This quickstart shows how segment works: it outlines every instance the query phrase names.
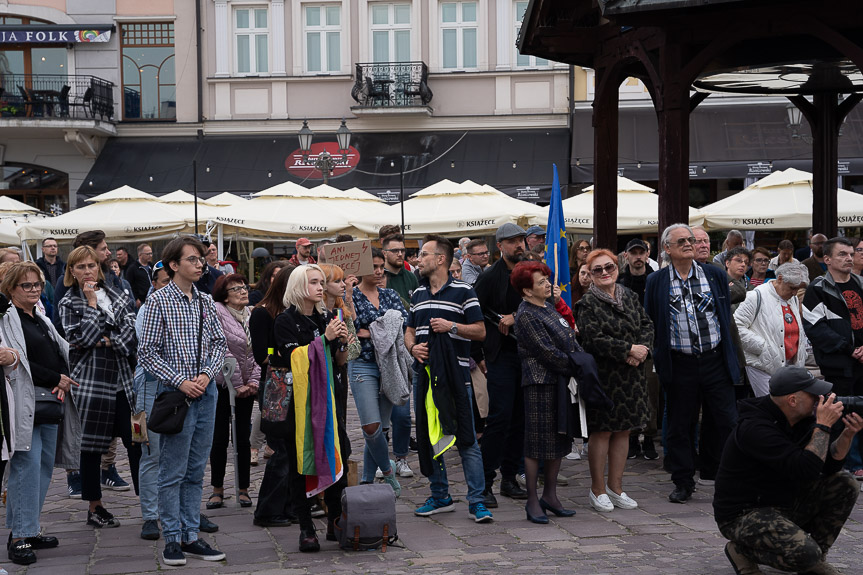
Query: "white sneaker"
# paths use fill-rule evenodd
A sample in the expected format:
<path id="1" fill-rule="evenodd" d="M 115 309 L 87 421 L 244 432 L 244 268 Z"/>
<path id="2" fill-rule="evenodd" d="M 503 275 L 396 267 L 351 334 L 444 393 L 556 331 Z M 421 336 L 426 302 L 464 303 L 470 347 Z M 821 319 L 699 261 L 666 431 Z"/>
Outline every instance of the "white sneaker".
<path id="1" fill-rule="evenodd" d="M 379 467 L 376 471 L 375 475 L 375 479 L 380 480 L 381 480 L 385 477 Z"/>
<path id="2" fill-rule="evenodd" d="M 395 460 L 395 467 L 397 475 L 401 477 L 409 478 L 414 476 L 414 473 L 410 467 L 406 459 L 400 458 Z"/>
<path id="3" fill-rule="evenodd" d="M 614 506 L 607 494 L 601 494 L 598 496 L 593 495 L 592 489 L 589 489 L 590 503 L 595 510 L 599 512 L 611 512 L 614 510 Z"/>
<path id="4" fill-rule="evenodd" d="M 577 447 L 574 447 L 571 453 L 568 454 L 564 457 L 568 460 L 581 460 L 582 458 L 581 454 L 578 449 Z"/>
<path id="5" fill-rule="evenodd" d="M 638 506 L 637 502 L 631 498 L 623 491 L 619 496 L 606 486 L 606 494 L 613 505 L 622 509 L 636 509 Z"/>

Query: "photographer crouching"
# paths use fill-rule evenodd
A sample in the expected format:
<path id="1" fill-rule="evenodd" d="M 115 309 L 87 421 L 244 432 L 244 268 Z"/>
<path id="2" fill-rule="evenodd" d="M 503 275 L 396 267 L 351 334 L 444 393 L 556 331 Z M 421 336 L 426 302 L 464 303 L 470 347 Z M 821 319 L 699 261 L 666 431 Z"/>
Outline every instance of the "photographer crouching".
<path id="1" fill-rule="evenodd" d="M 825 575 L 841 573 L 827 561 L 826 557 L 854 506 L 861 487 L 842 466 L 855 434 L 863 428 L 863 418 L 851 411 L 843 417 L 843 404 L 831 393 L 832 383 L 816 379 L 803 367 L 782 367 L 769 380 L 769 396 L 739 401 L 739 420 L 725 446 L 715 483 L 714 509 L 715 519 L 722 535 L 729 540 L 724 551 L 738 575 L 762 574 L 759 564 L 797 573 Z"/>

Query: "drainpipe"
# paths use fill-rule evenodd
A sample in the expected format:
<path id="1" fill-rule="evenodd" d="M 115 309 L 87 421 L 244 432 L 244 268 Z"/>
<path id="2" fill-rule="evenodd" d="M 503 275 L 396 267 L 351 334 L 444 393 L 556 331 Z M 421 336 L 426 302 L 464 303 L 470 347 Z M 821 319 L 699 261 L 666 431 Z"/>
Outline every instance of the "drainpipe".
<path id="1" fill-rule="evenodd" d="M 573 119 L 574 113 L 574 65 L 569 65 L 569 98 L 567 112 L 567 128 L 569 133 L 568 144 L 568 151 L 567 160 L 569 167 L 568 171 L 569 177 L 567 183 L 567 197 L 569 190 L 569 186 L 572 181 L 572 177 L 571 173 L 572 169 L 571 164 L 571 160 L 573 148 L 573 129 L 574 123 Z"/>

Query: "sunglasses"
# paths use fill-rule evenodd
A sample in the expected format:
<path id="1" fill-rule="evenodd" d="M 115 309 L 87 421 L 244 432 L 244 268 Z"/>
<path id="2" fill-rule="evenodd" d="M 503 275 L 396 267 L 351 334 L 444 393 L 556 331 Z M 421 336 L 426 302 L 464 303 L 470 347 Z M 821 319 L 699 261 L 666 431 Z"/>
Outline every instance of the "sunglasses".
<path id="1" fill-rule="evenodd" d="M 395 249 L 385 249 L 381 251 L 384 251 L 398 254 L 402 254 L 406 253 L 406 249 L 402 248 L 397 248 Z"/>
<path id="2" fill-rule="evenodd" d="M 693 245 L 697 244 L 697 239 L 693 236 L 689 236 L 691 237 L 680 238 L 675 241 L 677 242 L 669 242 L 669 245 L 674 245 L 680 248 L 684 247 L 686 244 Z"/>
<path id="3" fill-rule="evenodd" d="M 596 266 L 590 270 L 591 274 L 595 276 L 600 276 L 604 273 L 609 274 L 613 273 L 618 267 L 613 263 L 609 263 L 604 266 Z"/>

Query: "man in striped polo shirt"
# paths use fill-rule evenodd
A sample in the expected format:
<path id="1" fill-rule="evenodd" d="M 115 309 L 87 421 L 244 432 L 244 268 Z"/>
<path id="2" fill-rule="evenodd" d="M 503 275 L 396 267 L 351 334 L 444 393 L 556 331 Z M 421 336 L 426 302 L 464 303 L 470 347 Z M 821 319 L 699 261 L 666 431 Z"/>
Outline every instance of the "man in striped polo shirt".
<path id="1" fill-rule="evenodd" d="M 455 401 L 467 401 L 468 405 L 457 406 L 458 411 L 468 413 L 469 426 L 462 426 L 460 418 L 456 445 L 460 455 L 468 489 L 467 498 L 470 514 L 477 523 L 492 521 L 492 514 L 485 508 L 483 493 L 485 483 L 481 452 L 475 438 L 472 415 L 469 365 L 471 341 L 482 341 L 485 337 L 485 328 L 482 313 L 475 292 L 468 284 L 455 280 L 448 274 L 454 255 L 453 244 L 441 236 L 431 235 L 425 237 L 419 257 L 420 284 L 411 297 L 411 308 L 404 342 L 414 359 L 414 387 L 415 409 L 425 409 L 419 394 L 420 374 L 429 358 L 429 336 L 431 332 L 449 337 L 455 357 L 446 359 L 458 364 L 459 384 L 463 382 L 467 389 L 467 394 L 452 394 Z M 422 506 L 414 511 L 417 516 L 426 516 L 455 510 L 453 501 L 448 491 L 448 482 L 443 457 L 434 463 L 430 479 L 431 495 Z"/>

